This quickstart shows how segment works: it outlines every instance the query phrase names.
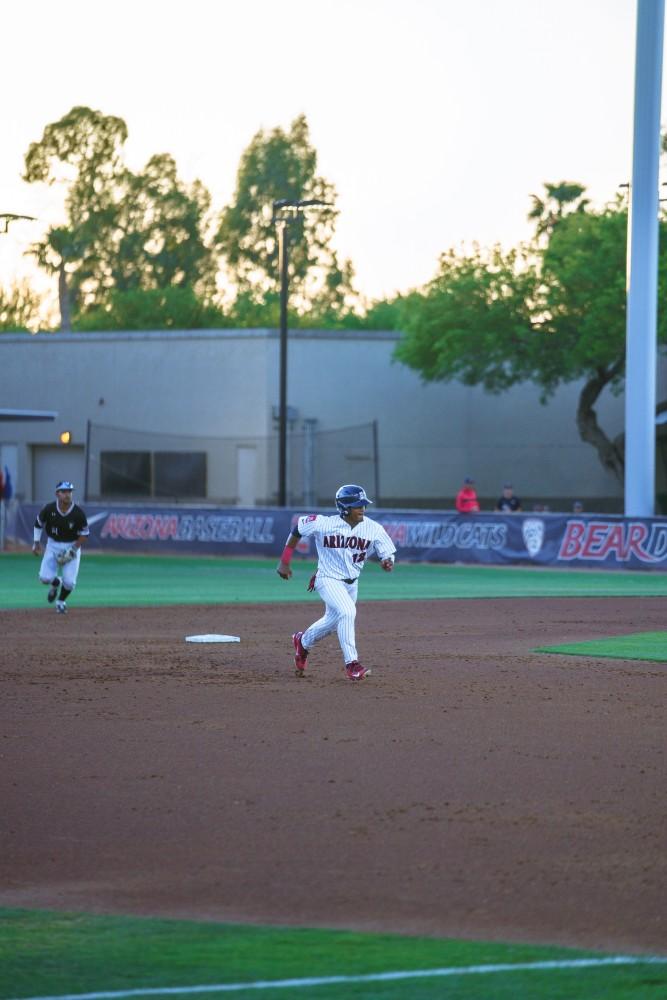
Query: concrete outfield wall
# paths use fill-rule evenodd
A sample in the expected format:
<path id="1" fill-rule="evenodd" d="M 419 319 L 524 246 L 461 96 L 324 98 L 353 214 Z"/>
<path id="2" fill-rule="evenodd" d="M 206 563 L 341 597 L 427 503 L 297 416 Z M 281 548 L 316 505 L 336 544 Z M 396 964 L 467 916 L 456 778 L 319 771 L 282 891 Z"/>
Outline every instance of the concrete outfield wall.
<path id="1" fill-rule="evenodd" d="M 465 474 L 474 476 L 481 497 L 497 498 L 506 479 L 513 480 L 517 494 L 549 502 L 550 497 L 620 498 L 623 490 L 602 468 L 593 449 L 580 441 L 574 419 L 580 385 L 565 386 L 545 408 L 534 385 L 522 385 L 498 397 L 454 382 L 424 385 L 415 373 L 391 359 L 399 335 L 391 332 L 292 331 L 288 339 L 288 404 L 298 410 L 299 421 L 316 418 L 319 431 L 378 421 L 380 453 L 380 484 L 383 503 L 405 502 L 436 506 L 455 495 Z M 260 437 L 276 433 L 272 413 L 279 400 L 279 335 L 274 329 L 79 334 L 0 335 L 0 405 L 59 410 L 55 424 L 0 424 L 0 442 L 21 444 L 19 492 L 31 499 L 33 470 L 29 445 L 53 445 L 62 429 L 71 429 L 75 443 L 84 443 L 87 422 L 140 430 L 210 437 Z M 598 419 L 611 438 L 624 429 L 623 399 L 605 393 L 597 405 Z"/>

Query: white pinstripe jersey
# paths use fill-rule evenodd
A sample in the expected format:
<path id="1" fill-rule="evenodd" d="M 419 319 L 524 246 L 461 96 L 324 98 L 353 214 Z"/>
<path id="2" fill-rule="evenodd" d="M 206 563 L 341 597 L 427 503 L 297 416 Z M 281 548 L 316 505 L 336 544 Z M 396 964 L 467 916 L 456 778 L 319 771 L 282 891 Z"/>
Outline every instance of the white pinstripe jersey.
<path id="1" fill-rule="evenodd" d="M 296 528 L 300 536 L 314 536 L 318 555 L 318 574 L 339 579 L 353 580 L 358 578 L 367 557 L 374 551 L 381 560 L 393 556 L 396 550 L 390 538 L 382 526 L 367 517 L 353 528 L 339 515 L 311 515 L 302 515 L 298 520 Z"/>

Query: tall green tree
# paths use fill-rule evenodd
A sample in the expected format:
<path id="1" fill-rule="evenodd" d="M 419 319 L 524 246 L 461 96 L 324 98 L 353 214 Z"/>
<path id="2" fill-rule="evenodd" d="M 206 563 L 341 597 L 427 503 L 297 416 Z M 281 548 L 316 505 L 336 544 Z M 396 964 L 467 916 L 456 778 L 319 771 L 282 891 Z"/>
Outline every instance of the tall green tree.
<path id="1" fill-rule="evenodd" d="M 548 204 L 555 185 L 549 186 L 540 211 L 530 215 L 537 224 L 534 244 L 508 254 L 497 251 L 442 255 L 439 272 L 422 293 L 412 296 L 404 311 L 405 336 L 396 349 L 397 358 L 421 373 L 427 381 L 459 379 L 469 385 L 480 385 L 492 392 L 503 392 L 515 384 L 529 380 L 541 387 L 544 402 L 563 384 L 582 380 L 575 417 L 581 439 L 596 449 L 601 464 L 622 482 L 624 472 L 622 448 L 600 426 L 595 407 L 603 390 L 621 391 L 625 369 L 625 286 L 627 207 L 621 199 L 599 211 L 588 210 L 581 185 L 570 185 L 569 197 L 557 200 L 558 210 Z M 667 247 L 660 258 L 661 299 L 667 287 Z M 659 340 L 667 340 L 665 317 L 659 316 Z"/>
<path id="2" fill-rule="evenodd" d="M 598 213 L 578 212 L 565 217 L 553 230 L 541 260 L 541 291 L 537 307 L 543 311 L 543 321 L 537 324 L 537 380 L 548 396 L 562 383 L 583 379 L 576 412 L 576 421 L 581 439 L 595 448 L 602 464 L 622 483 L 624 476 L 624 454 L 619 444 L 611 439 L 600 425 L 595 407 L 604 388 L 618 393 L 623 385 L 625 370 L 626 331 L 626 252 L 627 210 L 618 203 Z"/>
<path id="3" fill-rule="evenodd" d="M 30 145 L 25 157 L 24 180 L 30 183 L 60 184 L 65 189 L 64 208 L 67 219 L 66 225 L 49 228 L 42 240 L 35 244 L 30 251 L 47 271 L 58 275 L 61 313 L 61 329 L 71 329 L 71 311 L 79 306 L 84 293 L 86 280 L 95 275 L 95 244 L 101 233 L 107 231 L 113 219 L 119 182 L 124 170 L 122 163 L 122 148 L 127 138 L 127 126 L 123 120 L 83 106 L 76 106 L 59 120 L 46 126 L 40 140 Z"/>
<path id="4" fill-rule="evenodd" d="M 287 131 L 280 128 L 257 132 L 242 155 L 232 202 L 222 212 L 216 243 L 224 256 L 229 277 L 240 295 L 258 302 L 280 291 L 277 233 L 272 204 L 278 200 L 319 200 L 325 204 L 295 214 L 289 225 L 289 276 L 291 300 L 299 313 L 319 312 L 323 315 L 352 308 L 355 298 L 352 268 L 349 262 L 340 262 L 332 244 L 337 216 L 336 193 L 333 185 L 317 173 L 317 153 L 311 142 L 306 118 L 302 115 L 294 120 Z"/>
<path id="5" fill-rule="evenodd" d="M 127 126 L 121 118 L 106 115 L 84 106 L 76 106 L 59 120 L 46 126 L 40 140 L 30 145 L 25 157 L 24 180 L 30 183 L 41 182 L 50 185 L 60 183 L 66 186 L 65 206 L 71 226 L 76 229 L 103 214 L 114 200 L 115 187 L 124 170 L 122 162 L 122 148 L 128 136 Z"/>
<path id="6" fill-rule="evenodd" d="M 40 141 L 32 143 L 26 155 L 24 179 L 31 183 L 64 184 L 67 225 L 52 228 L 32 250 L 41 266 L 58 276 L 62 329 L 69 329 L 73 320 L 79 329 L 87 312 L 95 314 L 99 323 L 101 311 L 111 315 L 119 300 L 110 293 L 187 287 L 204 300 L 215 291 L 216 255 L 207 242 L 211 196 L 198 180 L 188 186 L 179 179 L 174 159 L 166 154 L 152 156 L 143 170 L 135 174 L 124 165 L 123 147 L 128 135 L 124 120 L 84 107 L 75 107 L 60 120 L 47 126 Z"/>
<path id="7" fill-rule="evenodd" d="M 175 160 L 168 153 L 151 157 L 143 171 L 136 174 L 124 171 L 113 221 L 114 234 L 106 233 L 104 263 L 111 286 L 119 292 L 140 289 L 190 288 L 204 296 L 209 296 L 215 291 L 216 256 L 205 240 L 211 201 L 209 193 L 199 180 L 188 186 L 179 179 Z"/>
<path id="8" fill-rule="evenodd" d="M 536 293 L 538 278 L 534 265 L 518 251 L 504 252 L 497 247 L 487 252 L 477 247 L 466 255 L 451 250 L 441 255 L 438 273 L 422 292 L 413 293 L 402 309 L 404 334 L 395 351 L 396 358 L 420 373 L 426 381 L 446 381 L 457 379 L 468 385 L 481 385 L 490 392 L 499 393 L 534 374 L 534 328 L 531 309 Z"/>

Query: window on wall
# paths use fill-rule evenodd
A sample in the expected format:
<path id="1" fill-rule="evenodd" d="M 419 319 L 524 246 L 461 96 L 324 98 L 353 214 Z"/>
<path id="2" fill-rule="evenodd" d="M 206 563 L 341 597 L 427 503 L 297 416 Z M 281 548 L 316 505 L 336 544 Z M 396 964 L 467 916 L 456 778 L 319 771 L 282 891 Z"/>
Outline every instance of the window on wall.
<path id="1" fill-rule="evenodd" d="M 206 497 L 206 462 L 207 456 L 205 452 L 154 452 L 154 497 Z"/>
<path id="2" fill-rule="evenodd" d="M 100 456 L 100 491 L 102 496 L 112 497 L 191 498 L 202 498 L 206 496 L 207 469 L 207 453 L 202 452 L 101 451 Z"/>
<path id="3" fill-rule="evenodd" d="M 151 452 L 101 451 L 100 456 L 100 486 L 102 495 L 120 497 L 151 496 L 152 479 L 151 466 Z"/>

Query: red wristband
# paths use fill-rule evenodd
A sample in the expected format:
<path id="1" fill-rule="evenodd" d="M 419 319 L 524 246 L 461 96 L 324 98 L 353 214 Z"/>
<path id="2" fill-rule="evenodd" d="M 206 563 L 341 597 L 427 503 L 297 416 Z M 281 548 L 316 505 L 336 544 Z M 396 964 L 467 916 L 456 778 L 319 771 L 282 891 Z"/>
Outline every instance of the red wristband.
<path id="1" fill-rule="evenodd" d="M 281 562 L 285 564 L 289 564 L 293 558 L 294 549 L 286 545 L 281 556 Z"/>

